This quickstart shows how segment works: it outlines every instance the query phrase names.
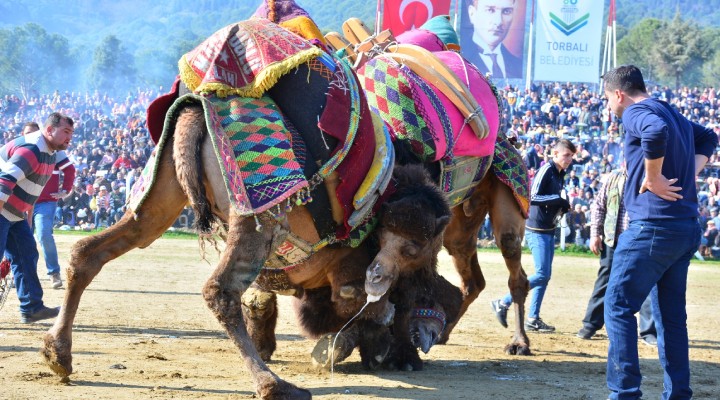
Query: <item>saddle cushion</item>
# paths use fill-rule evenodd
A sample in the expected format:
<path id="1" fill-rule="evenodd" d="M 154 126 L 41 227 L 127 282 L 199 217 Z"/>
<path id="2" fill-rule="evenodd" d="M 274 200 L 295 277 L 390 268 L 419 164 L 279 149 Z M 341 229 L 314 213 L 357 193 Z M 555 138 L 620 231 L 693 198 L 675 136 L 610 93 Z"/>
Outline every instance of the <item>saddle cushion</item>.
<path id="1" fill-rule="evenodd" d="M 453 149 L 454 156 L 483 156 L 493 154 L 501 119 L 499 100 L 491 84 L 476 67 L 455 52 L 451 51 L 442 51 L 433 53 L 453 71 L 468 88 L 482 110 L 490 128 L 488 137 L 480 139 L 475 135 L 471 128 L 462 122 L 462 117 L 457 113 L 449 113 L 454 127 L 459 125 L 463 127 L 458 136 Z M 449 99 L 445 98 L 444 103 L 449 110 L 448 104 Z"/>
<path id="2" fill-rule="evenodd" d="M 434 53 L 438 58 L 452 69 L 468 87 L 473 96 L 481 107 L 490 126 L 490 132 L 487 138 L 480 140 L 475 134 L 451 100 L 435 87 L 423 80 L 406 66 L 399 64 L 388 57 L 381 55 L 370 60 L 357 71 L 365 90 L 370 108 L 388 124 L 394 139 L 407 140 L 418 157 L 427 162 L 449 159 L 455 156 L 471 156 L 480 157 L 492 155 L 500 120 L 498 101 L 490 84 L 477 69 L 455 52 L 440 51 Z"/>
<path id="3" fill-rule="evenodd" d="M 267 210 L 293 195 L 308 184 L 293 150 L 292 137 L 283 116 L 274 102 L 269 97 L 264 96 L 258 99 L 234 96 L 229 96 L 224 99 L 209 97 L 232 147 L 232 154 L 221 154 L 220 157 L 235 157 L 251 206 L 256 214 Z"/>
<path id="4" fill-rule="evenodd" d="M 253 18 L 224 27 L 215 33 L 194 49 L 182 56 L 178 63 L 181 80 L 194 93 L 216 93 L 219 97 L 235 94 L 246 97 L 260 97 L 266 90 L 274 85 L 281 76 L 301 64 L 322 54 L 322 50 L 314 46 L 310 42 L 266 19 L 260 18 Z"/>

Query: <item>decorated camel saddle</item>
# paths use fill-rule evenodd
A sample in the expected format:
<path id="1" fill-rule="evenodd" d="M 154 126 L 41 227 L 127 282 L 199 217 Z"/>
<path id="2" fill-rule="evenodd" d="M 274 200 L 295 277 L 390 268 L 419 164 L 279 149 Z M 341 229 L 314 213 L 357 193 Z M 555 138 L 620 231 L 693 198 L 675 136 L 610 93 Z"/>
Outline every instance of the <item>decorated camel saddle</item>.
<path id="1" fill-rule="evenodd" d="M 473 189 L 491 167 L 502 181 L 512 188 L 524 213 L 528 210 L 528 184 L 521 170 L 524 165 L 518 153 L 509 146 L 505 137 L 499 134 L 501 105 L 499 95 L 489 79 L 460 55 L 457 35 L 445 15 L 431 19 L 419 29 L 408 31 L 395 38 L 387 30 L 375 36 L 357 19 L 350 19 L 343 24 L 343 36 L 332 32 L 325 36 L 329 43 L 339 49 L 338 54 L 352 62 L 365 92 L 371 109 L 386 122 L 393 140 L 407 142 L 415 155 L 424 162 L 439 162 L 441 167 L 440 185 L 453 206 L 468 198 Z M 499 171 L 512 165 L 510 170 Z"/>
<path id="2" fill-rule="evenodd" d="M 177 112 L 190 103 L 202 107 L 210 138 L 220 166 L 232 212 L 246 217 L 268 212 L 280 218 L 293 206 L 304 205 L 312 213 L 321 242 L 308 244 L 292 236 L 278 251 L 278 258 L 268 261 L 270 267 L 289 267 L 302 262 L 319 249 L 331 243 L 342 242 L 353 247 L 359 245 L 372 230 L 380 199 L 391 194 L 394 189 L 390 183 L 394 161 L 394 153 L 389 132 L 378 116 L 371 113 L 357 77 L 348 61 L 335 56 L 324 47 L 324 40 L 316 28 L 309 27 L 307 17 L 302 15 L 275 23 L 263 17 L 261 8 L 257 16 L 221 29 L 179 60 L 179 80 L 170 94 L 157 100 L 148 108 L 148 126 L 157 147 L 140 180 L 133 188 L 130 206 L 134 212 L 141 213 L 142 204 L 154 182 L 154 170 L 174 128 Z"/>
<path id="3" fill-rule="evenodd" d="M 345 45 L 348 52 L 337 54 L 327 43 L 351 43 L 331 35 L 324 39 L 305 12 L 299 8 L 268 21 L 270 11 L 261 6 L 253 17 L 221 29 L 179 60 L 179 78 L 171 93 L 156 100 L 148 109 L 148 128 L 158 147 L 138 183 L 133 187 L 130 208 L 138 214 L 152 184 L 157 163 L 174 128 L 176 113 L 190 102 L 202 108 L 233 212 L 245 217 L 269 212 L 279 218 L 294 206 L 303 205 L 311 212 L 320 241 L 309 244 L 291 236 L 268 266 L 283 268 L 300 264 L 320 248 L 340 241 L 355 248 L 373 230 L 378 207 L 393 190 L 390 180 L 395 159 L 392 141 L 404 140 L 421 160 L 441 164 L 440 186 L 453 205 L 464 201 L 492 166 L 498 152 L 519 169 L 524 165 L 515 151 L 505 155 L 502 137 L 498 137 L 499 109 L 497 94 L 488 80 L 454 50 L 458 39 L 451 27 L 445 34 L 435 33 L 446 28 L 440 19 L 441 28 L 421 29 L 400 36 L 396 41 L 388 35 L 381 44 L 356 19 L 345 23 L 344 30 L 358 45 Z M 514 190 L 523 210 L 527 210 L 527 182 L 522 181 L 523 173 L 495 172 Z"/>

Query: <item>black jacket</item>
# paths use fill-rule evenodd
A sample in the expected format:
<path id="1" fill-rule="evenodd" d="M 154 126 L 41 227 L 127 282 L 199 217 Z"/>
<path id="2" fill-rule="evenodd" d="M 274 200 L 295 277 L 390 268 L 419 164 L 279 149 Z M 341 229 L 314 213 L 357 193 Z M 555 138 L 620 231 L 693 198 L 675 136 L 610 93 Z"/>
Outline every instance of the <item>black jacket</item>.
<path id="1" fill-rule="evenodd" d="M 530 195 L 530 206 L 529 217 L 526 223 L 526 227 L 531 230 L 550 233 L 554 232 L 559 217 L 570 209 L 570 205 L 568 201 L 560 196 L 563 186 L 565 171 L 559 172 L 553 160 L 552 159 L 537 171 L 532 184 Z"/>

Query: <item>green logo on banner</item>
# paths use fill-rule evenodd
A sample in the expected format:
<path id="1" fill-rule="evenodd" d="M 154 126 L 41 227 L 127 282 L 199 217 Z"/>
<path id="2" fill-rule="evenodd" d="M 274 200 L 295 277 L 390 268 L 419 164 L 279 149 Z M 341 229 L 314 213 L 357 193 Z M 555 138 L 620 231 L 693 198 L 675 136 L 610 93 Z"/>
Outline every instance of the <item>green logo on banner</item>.
<path id="1" fill-rule="evenodd" d="M 555 13 L 550 12 L 551 24 L 567 36 L 569 36 L 584 26 L 588 24 L 590 15 L 591 14 L 587 13 L 578 19 L 570 23 L 564 22 L 561 18 L 554 14 Z"/>

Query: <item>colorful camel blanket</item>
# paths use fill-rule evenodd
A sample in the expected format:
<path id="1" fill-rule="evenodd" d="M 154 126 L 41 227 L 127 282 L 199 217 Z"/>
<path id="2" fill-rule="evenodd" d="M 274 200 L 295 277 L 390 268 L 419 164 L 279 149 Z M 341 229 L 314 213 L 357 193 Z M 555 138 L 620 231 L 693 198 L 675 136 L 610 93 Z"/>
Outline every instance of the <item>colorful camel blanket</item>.
<path id="1" fill-rule="evenodd" d="M 499 137 L 495 147 L 495 151 L 492 166 L 492 170 L 501 182 L 510 187 L 517 202 L 525 218 L 528 218 L 530 201 L 529 196 L 529 184 L 527 168 L 520 154 L 510 142 L 505 137 Z"/>
<path id="2" fill-rule="evenodd" d="M 176 112 L 189 103 L 202 105 L 208 132 L 222 171 L 223 178 L 232 209 L 237 215 L 248 216 L 261 213 L 277 206 L 294 196 L 304 196 L 300 191 L 308 185 L 298 159 L 303 160 L 304 154 L 303 144 L 297 133 L 293 134 L 274 102 L 267 95 L 257 99 L 234 96 L 221 99 L 214 96 L 208 97 L 188 94 L 179 98 L 168 111 L 165 126 L 157 147 L 147 164 L 141 177 L 132 189 L 130 208 L 136 213 L 152 187 L 160 156 L 168 139 L 174 129 Z M 300 157 L 296 157 L 294 149 L 298 151 Z"/>
<path id="3" fill-rule="evenodd" d="M 492 86 L 475 67 L 465 61 L 459 54 L 448 51 L 432 52 L 462 79 L 482 109 L 490 127 L 490 133 L 486 139 L 479 139 L 451 100 L 437 88 L 421 78 L 407 67 L 386 56 L 381 55 L 370 60 L 359 69 L 358 73 L 371 109 L 386 121 L 394 138 L 408 141 L 416 154 L 423 160 L 429 162 L 451 159 L 456 156 L 466 156 L 481 157 L 492 156 L 500 122 L 498 101 Z"/>
<path id="4" fill-rule="evenodd" d="M 252 18 L 222 28 L 191 51 L 182 56 L 178 63 L 181 81 L 194 93 L 214 93 L 220 97 L 236 94 L 245 97 L 260 97 L 265 91 L 273 86 L 281 76 L 301 64 L 322 54 L 322 50 L 314 46 L 310 42 L 264 18 Z"/>
<path id="5" fill-rule="evenodd" d="M 310 149 L 305 148 L 306 142 L 269 96 L 258 99 L 246 98 L 233 95 L 225 98 L 188 94 L 175 101 L 166 114 L 164 128 L 153 156 L 147 165 L 142 176 L 134 187 L 130 207 L 137 213 L 152 186 L 158 161 L 168 137 L 174 130 L 176 112 L 189 103 L 202 105 L 208 130 L 220 164 L 228 196 L 235 214 L 248 216 L 272 210 L 286 200 L 304 203 L 310 196 L 309 177 L 303 173 L 304 164 L 318 162 L 308 157 Z M 361 243 L 372 229 L 373 216 L 381 203 L 380 198 L 388 196 L 393 192 L 392 185 L 388 185 L 392 169 L 392 150 L 389 134 L 380 121 L 375 121 L 363 98 L 356 78 L 347 64 L 335 59 L 337 67 L 326 82 L 328 102 L 317 123 L 323 132 L 338 140 L 332 155 L 318 170 L 318 176 L 325 178 L 335 171 L 339 179 L 336 192 L 327 194 L 336 197 L 343 210 L 342 219 L 327 242 L 344 241 L 354 247 Z M 313 79 L 326 79 L 322 73 Z M 332 210 L 323 210 L 325 214 L 330 215 Z M 296 79 L 309 79 L 304 75 Z M 316 58 L 308 63 L 315 65 Z"/>

